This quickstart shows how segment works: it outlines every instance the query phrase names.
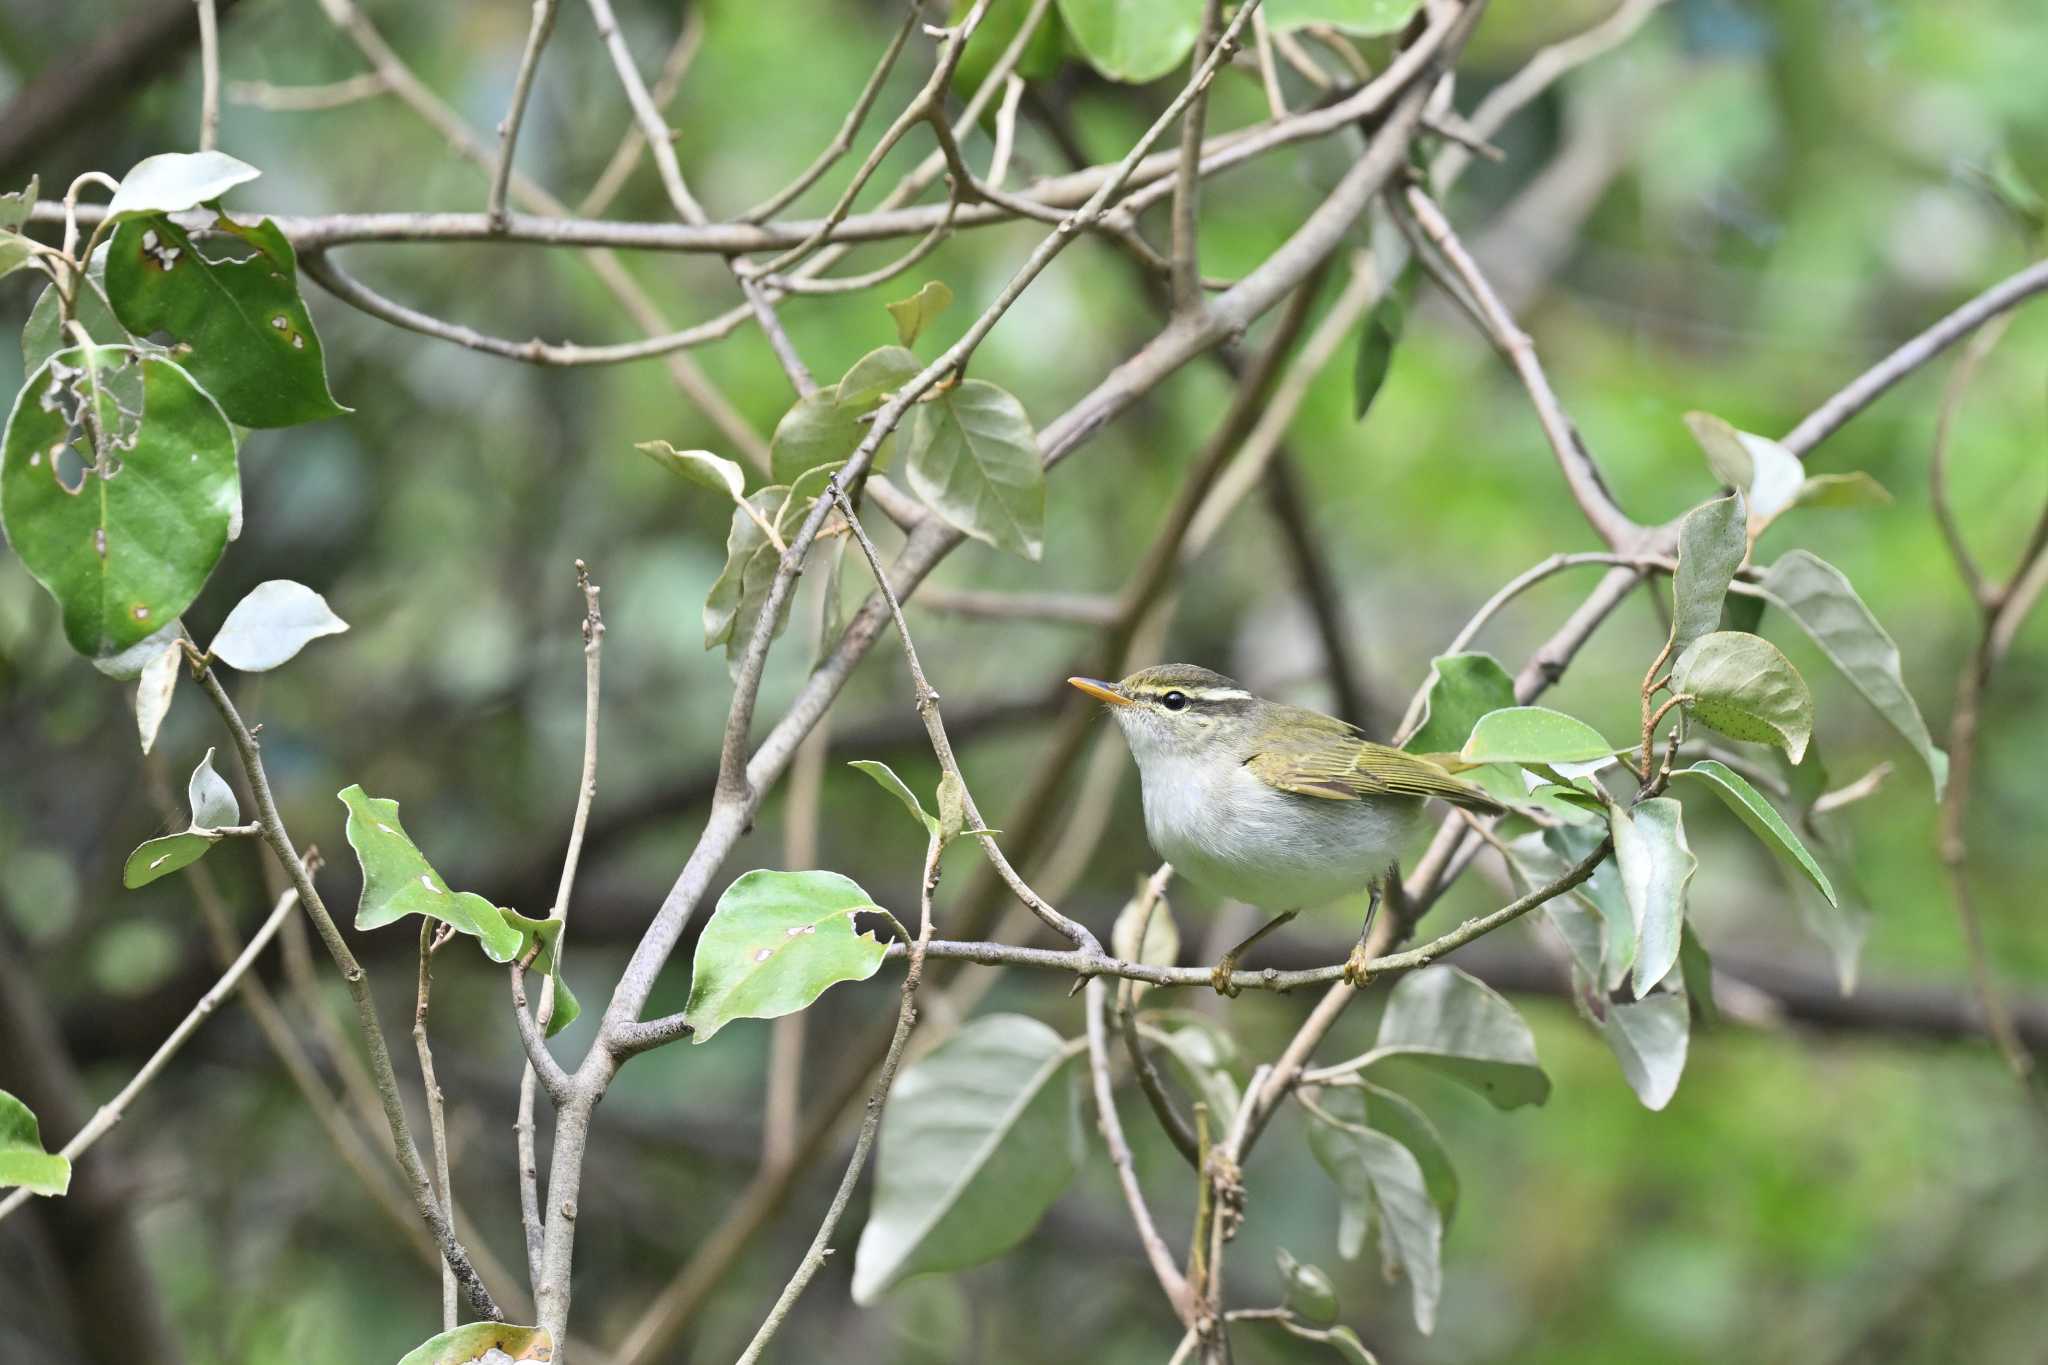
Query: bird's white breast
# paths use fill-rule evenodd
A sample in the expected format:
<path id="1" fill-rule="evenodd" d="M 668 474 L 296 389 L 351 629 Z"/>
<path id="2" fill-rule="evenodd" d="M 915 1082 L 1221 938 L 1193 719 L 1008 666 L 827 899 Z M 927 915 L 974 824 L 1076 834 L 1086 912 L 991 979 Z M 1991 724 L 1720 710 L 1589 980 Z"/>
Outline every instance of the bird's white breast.
<path id="1" fill-rule="evenodd" d="M 1148 834 L 1156 851 L 1197 886 L 1274 911 L 1307 908 L 1363 889 L 1395 860 L 1419 823 L 1423 804 L 1418 800 L 1393 798 L 1341 801 L 1302 797 L 1276 791 L 1244 767 L 1161 754 L 1142 766 L 1143 804 Z"/>

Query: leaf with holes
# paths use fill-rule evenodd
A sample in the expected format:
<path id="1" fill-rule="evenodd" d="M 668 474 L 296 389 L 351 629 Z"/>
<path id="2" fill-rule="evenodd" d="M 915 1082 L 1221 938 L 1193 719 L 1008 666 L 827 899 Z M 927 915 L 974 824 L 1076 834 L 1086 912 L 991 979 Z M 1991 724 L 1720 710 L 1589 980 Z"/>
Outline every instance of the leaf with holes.
<path id="1" fill-rule="evenodd" d="M 39 1196 L 62 1196 L 68 1192 L 71 1170 L 69 1159 L 48 1152 L 43 1148 L 37 1118 L 21 1100 L 0 1089 L 0 1188 L 19 1186 Z"/>
<path id="2" fill-rule="evenodd" d="M 1609 814 L 1621 884 L 1634 922 L 1637 950 L 1632 968 L 1633 992 L 1639 1000 L 1649 993 L 1678 960 L 1688 885 L 1698 865 L 1684 834 L 1681 803 L 1666 796 L 1640 802 L 1632 809 L 1616 806 Z"/>
<path id="3" fill-rule="evenodd" d="M 284 427 L 346 413 L 329 391 L 320 342 L 298 286 L 295 255 L 289 242 L 270 219 L 248 226 L 222 215 L 212 227 L 253 249 L 246 258 L 209 258 L 184 229 L 162 215 L 143 215 L 122 223 L 113 238 L 106 271 L 107 293 L 116 315 L 128 330 L 141 336 L 165 331 L 182 344 L 181 362 L 218 402 L 231 421 L 252 428 Z"/>
<path id="4" fill-rule="evenodd" d="M 520 1326 L 498 1322 L 473 1322 L 434 1336 L 401 1359 L 397 1365 L 498 1365 L 502 1362 L 546 1362 L 555 1358 L 551 1338 L 545 1330 L 536 1326 Z"/>
<path id="5" fill-rule="evenodd" d="M 1718 629 L 1729 586 L 1747 551 L 1743 498 L 1737 494 L 1702 505 L 1688 514 L 1681 526 L 1678 564 L 1673 580 L 1673 621 L 1669 650 L 1672 657 L 1679 655 L 1695 640 Z"/>
<path id="6" fill-rule="evenodd" d="M 1929 771 L 1937 801 L 1947 785 L 1948 756 L 1934 745 L 1921 712 L 1904 685 L 1898 648 L 1838 568 L 1801 549 L 1783 555 L 1766 574 L 1761 585 L 1772 603 L 1794 618 L 1865 699 L 1918 751 Z"/>
<path id="7" fill-rule="evenodd" d="M 117 221 L 137 213 L 177 213 L 217 200 L 231 188 L 259 177 L 262 172 L 236 158 L 215 150 L 195 153 L 165 153 L 146 158 L 129 170 L 106 208 L 108 220 Z"/>
<path id="8" fill-rule="evenodd" d="M 927 281 L 912 297 L 886 304 L 886 308 L 894 320 L 901 345 L 906 348 L 913 345 L 928 325 L 951 305 L 954 299 L 953 291 L 942 280 Z"/>
<path id="9" fill-rule="evenodd" d="M 74 296 L 74 321 L 95 344 L 108 346 L 135 344 L 114 314 L 104 292 L 104 272 L 108 248 L 104 243 L 96 252 Z M 53 283 L 41 291 L 22 328 L 23 373 L 32 374 L 53 354 L 73 344 L 74 338 L 62 331 L 60 292 Z"/>
<path id="10" fill-rule="evenodd" d="M 564 922 L 553 918 L 534 919 L 502 906 L 499 911 L 505 923 L 520 935 L 520 943 L 511 960 L 524 960 L 533 953 L 531 969 L 550 977 L 554 984 L 554 1005 L 546 1027 L 546 1036 L 553 1037 L 576 1020 L 581 1014 L 580 1004 L 562 977 L 555 947 Z"/>
<path id="11" fill-rule="evenodd" d="M 939 821 L 925 810 L 914 793 L 886 764 L 872 760 L 854 760 L 847 765 L 864 773 L 885 790 L 896 797 L 925 828 L 929 835 L 936 836 L 940 833 Z"/>
<path id="12" fill-rule="evenodd" d="M 60 351 L 29 379 L 16 400 L 0 450 L 0 521 L 27 569 L 62 606 L 66 636 L 77 651 L 95 657 L 113 654 L 149 636 L 178 617 L 196 596 L 225 549 L 240 495 L 232 429 L 211 400 L 176 363 L 125 347 L 92 347 Z"/>
<path id="13" fill-rule="evenodd" d="M 695 1043 L 705 1043 L 727 1023 L 740 1018 L 770 1019 L 802 1010 L 834 983 L 869 979 L 879 968 L 887 948 L 873 933 L 857 931 L 856 917 L 879 909 L 861 886 L 832 871 L 754 871 L 746 873 L 728 886 L 702 931 L 694 956 L 690 994 L 685 1012 Z"/>
<path id="14" fill-rule="evenodd" d="M 1435 965 L 1409 974 L 1392 989 L 1373 1049 L 1367 1055 L 1366 1068 L 1389 1061 L 1410 1061 L 1465 1084 L 1503 1110 L 1546 1101 L 1551 1085 L 1537 1057 L 1532 1033 L 1513 1006 L 1490 988 L 1453 966 Z"/>
<path id="15" fill-rule="evenodd" d="M 1167 74 L 1187 58 L 1201 29 L 1203 6 L 1188 0 L 1058 0 L 1058 10 L 1075 45 L 1095 70 L 1112 81 L 1144 84 Z"/>
<path id="16" fill-rule="evenodd" d="M 0 231 L 17 231 L 28 220 L 37 201 L 39 190 L 39 178 L 33 175 L 23 190 L 0 194 Z"/>
<path id="17" fill-rule="evenodd" d="M 1670 686 L 1689 714 L 1712 729 L 1736 739 L 1772 744 L 1782 749 L 1795 765 L 1802 760 L 1811 737 L 1814 715 L 1812 697 L 1803 678 L 1781 651 L 1761 637 L 1740 632 L 1718 631 L 1700 637 L 1681 653 L 1672 669 Z"/>
<path id="18" fill-rule="evenodd" d="M 1589 761 L 1611 757 L 1618 750 L 1589 725 L 1568 715 L 1548 708 L 1529 706 L 1495 710 L 1477 720 L 1459 755 L 1470 763 L 1550 764 Z"/>
<path id="19" fill-rule="evenodd" d="M 995 1258 L 1022 1240 L 1071 1181 L 1084 1150 L 1075 1088 L 1066 1073 L 1075 1052 L 1046 1024 L 1020 1015 L 998 1014 L 975 1019 L 896 1078 L 881 1125 L 871 1214 L 858 1242 L 852 1273 L 852 1297 L 863 1307 L 909 1276 L 971 1267 Z"/>
<path id="20" fill-rule="evenodd" d="M 348 625 L 333 613 L 320 593 L 294 581 L 278 579 L 258 584 L 233 608 L 208 648 L 209 654 L 241 672 L 268 671 L 288 661 L 314 639 L 348 630 Z"/>
<path id="21" fill-rule="evenodd" d="M 1704 760 L 1673 772 L 1673 778 L 1691 778 L 1704 784 L 1730 808 L 1763 844 L 1804 875 L 1834 907 L 1840 905 L 1832 884 L 1811 853 L 1769 802 L 1745 779 L 1718 761 Z"/>
<path id="22" fill-rule="evenodd" d="M 477 894 L 452 891 L 411 840 L 399 820 L 398 801 L 371 797 L 357 784 L 337 793 L 348 811 L 345 834 L 361 865 L 364 883 L 354 927 L 364 931 L 388 925 L 410 915 L 423 915 L 478 940 L 489 959 L 501 963 L 511 961 L 523 943 L 520 930 L 507 922 L 501 910 Z"/>
<path id="23" fill-rule="evenodd" d="M 1359 36 L 1378 36 L 1396 33 L 1406 26 L 1421 9 L 1422 0 L 1271 0 L 1266 17 L 1275 29 L 1290 30 L 1312 25 L 1328 25 Z"/>

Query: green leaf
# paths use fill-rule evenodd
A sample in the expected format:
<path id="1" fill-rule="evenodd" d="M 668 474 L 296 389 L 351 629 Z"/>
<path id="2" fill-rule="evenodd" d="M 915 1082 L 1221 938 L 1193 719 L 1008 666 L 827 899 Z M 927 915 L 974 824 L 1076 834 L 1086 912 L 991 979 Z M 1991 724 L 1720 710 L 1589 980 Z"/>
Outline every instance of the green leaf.
<path id="1" fill-rule="evenodd" d="M 1805 474 L 1800 459 L 1775 440 L 1758 434 L 1740 431 L 1718 417 L 1702 412 L 1688 412 L 1684 419 L 1705 453 L 1710 468 L 1719 479 L 1746 498 L 1750 528 L 1760 528 L 1793 504 Z"/>
<path id="2" fill-rule="evenodd" d="M 132 339 L 116 318 L 104 292 L 104 273 L 108 247 L 103 244 L 95 253 L 74 298 L 74 322 L 84 329 L 94 343 L 106 346 L 131 344 Z M 73 338 L 61 329 L 59 294 L 54 284 L 44 289 L 31 309 L 22 331 L 23 373 L 32 374 L 53 354 L 73 344 Z"/>
<path id="3" fill-rule="evenodd" d="M 1334 1324 L 1339 1314 L 1339 1306 L 1335 1288 L 1328 1275 L 1315 1265 L 1302 1263 L 1283 1247 L 1276 1250 L 1276 1263 L 1285 1287 L 1285 1306 L 1305 1321 L 1324 1327 Z"/>
<path id="4" fill-rule="evenodd" d="M 1594 976 L 1604 991 L 1615 991 L 1628 978 L 1635 961 L 1637 946 L 1634 919 L 1616 862 L 1611 857 L 1599 863 L 1589 878 L 1571 893 L 1571 897 L 1592 910 L 1599 918 L 1602 931 L 1600 965 Z M 1549 877 L 1553 879 L 1591 854 L 1599 836 L 1589 829 L 1552 829 L 1544 832 L 1544 843 L 1561 860 Z"/>
<path id="5" fill-rule="evenodd" d="M 532 969 L 550 977 L 554 984 L 553 1006 L 545 1031 L 547 1037 L 553 1037 L 574 1022 L 581 1014 L 580 1004 L 562 977 L 556 947 L 564 922 L 554 918 L 530 918 L 508 908 L 500 908 L 499 912 L 506 924 L 520 935 L 519 946 L 510 960 L 522 960 L 534 953 Z"/>
<path id="6" fill-rule="evenodd" d="M 32 175 L 24 190 L 0 194 L 0 231 L 17 231 L 28 220 L 37 201 L 39 190 L 39 178 Z"/>
<path id="7" fill-rule="evenodd" d="M 1791 507 L 1840 508 L 1859 508 L 1889 504 L 1895 500 L 1886 488 L 1870 475 L 1861 471 L 1817 475 L 1805 478 L 1798 488 L 1791 502 Z"/>
<path id="8" fill-rule="evenodd" d="M 314 639 L 346 631 L 349 625 L 336 616 L 319 593 L 292 580 L 272 579 L 257 585 L 232 609 L 206 651 L 220 661 L 242 672 L 268 671 L 288 661 Z"/>
<path id="9" fill-rule="evenodd" d="M 1291 30 L 1315 24 L 1326 24 L 1360 36 L 1376 36 L 1396 33 L 1406 26 L 1420 9 L 1422 0 L 1271 0 L 1267 20 L 1277 30 Z"/>
<path id="10" fill-rule="evenodd" d="M 1682 1075 L 1688 1048 L 1690 1025 L 1689 1008 L 1684 994 L 1662 991 L 1641 1001 L 1609 1004 L 1601 1033 L 1620 1064 L 1626 1080 L 1644 1106 L 1654 1111 L 1663 1109 L 1675 1093 Z"/>
<path id="11" fill-rule="evenodd" d="M 972 97 L 1009 46 L 1032 9 L 1034 0 L 993 0 L 971 38 L 954 72 L 954 90 L 964 98 Z M 1039 81 L 1058 73 L 1067 47 L 1059 12 L 1049 6 L 1025 46 L 1015 67 L 1015 74 L 1027 81 Z M 974 7 L 975 0 L 953 0 L 948 22 L 957 26 Z"/>
<path id="12" fill-rule="evenodd" d="M 1773 744 L 1781 748 L 1796 765 L 1804 755 L 1813 729 L 1813 701 L 1804 679 L 1779 649 L 1757 635 L 1718 631 L 1697 638 L 1679 656 L 1670 676 L 1673 695 L 1683 697 L 1686 712 L 1716 731 L 1736 739 Z"/>
<path id="13" fill-rule="evenodd" d="M 501 910 L 477 894 L 453 892 L 404 831 L 398 815 L 398 801 L 371 797 L 357 784 L 337 793 L 348 812 L 345 834 L 360 863 L 364 882 L 354 927 L 362 931 L 378 928 L 415 914 L 449 925 L 459 932 L 476 938 L 491 961 L 510 962 L 521 947 L 521 932 L 506 921 Z"/>
<path id="14" fill-rule="evenodd" d="M 1516 701 L 1512 679 L 1494 657 L 1481 651 L 1435 657 L 1421 724 L 1403 747 L 1411 753 L 1459 753 L 1480 719 L 1491 712 L 1515 709 Z"/>
<path id="15" fill-rule="evenodd" d="M 233 433 L 219 409 L 178 365 L 130 347 L 92 347 L 60 351 L 31 376 L 16 400 L 0 450 L 0 521 L 25 566 L 63 608 L 66 636 L 76 650 L 89 656 L 113 654 L 149 636 L 179 616 L 196 596 L 225 548 L 240 498 Z M 97 428 L 98 443 L 88 434 L 87 421 Z"/>
<path id="16" fill-rule="evenodd" d="M 822 549 L 814 545 L 812 555 L 814 560 L 822 556 L 824 564 L 821 612 L 810 666 L 813 671 L 824 663 L 845 631 L 845 607 L 843 599 L 842 584 L 848 537 L 838 536 Z"/>
<path id="17" fill-rule="evenodd" d="M 1355 1333 L 1347 1326 L 1338 1326 L 1330 1329 L 1323 1340 L 1349 1365 L 1378 1365 L 1378 1358 L 1365 1347 Z"/>
<path id="18" fill-rule="evenodd" d="M 167 153 L 148 157 L 129 170 L 106 209 L 110 222 L 138 213 L 178 213 L 218 199 L 231 188 L 259 177 L 261 172 L 246 163 L 216 150 L 193 153 Z"/>
<path id="19" fill-rule="evenodd" d="M 212 229 L 239 239 L 253 251 L 244 259 L 209 259 L 184 229 L 165 217 L 150 214 L 124 221 L 113 238 L 106 271 L 107 293 L 117 317 L 129 331 L 141 336 L 165 331 L 182 344 L 180 360 L 234 423 L 259 429 L 289 426 L 346 413 L 329 392 L 320 341 L 298 287 L 295 255 L 289 241 L 269 218 L 250 226 L 221 216 Z"/>
<path id="20" fill-rule="evenodd" d="M 917 407 L 908 422 L 906 468 L 909 485 L 949 524 L 983 542 L 1036 561 L 1042 553 L 1045 497 L 1044 478 L 1036 435 L 1021 404 L 1009 393 L 986 381 L 968 380 Z"/>
<path id="21" fill-rule="evenodd" d="M 136 889 L 182 869 L 204 856 L 221 837 L 209 830 L 188 830 L 148 840 L 133 851 L 124 864 L 123 885 L 129 889 Z"/>
<path id="22" fill-rule="evenodd" d="M 1377 1211 L 1382 1253 L 1391 1273 L 1397 1267 L 1410 1281 L 1412 1307 L 1417 1325 L 1425 1333 L 1432 1331 L 1441 1289 L 1441 1249 L 1444 1220 L 1416 1155 L 1396 1138 L 1356 1121 L 1358 1115 L 1371 1109 L 1347 1088 L 1325 1088 L 1318 1102 L 1338 1122 L 1333 1125 L 1312 1114 L 1307 1133 L 1312 1153 L 1344 1194 L 1340 1212 L 1339 1251 L 1347 1260 L 1355 1258 L 1362 1249 L 1369 1211 Z"/>
<path id="23" fill-rule="evenodd" d="M 1689 922 L 1684 928 L 1679 962 L 1680 984 L 1691 1007 L 1692 1016 L 1710 1027 L 1718 1021 L 1718 1008 L 1714 998 L 1711 958 Z"/>
<path id="24" fill-rule="evenodd" d="M 837 385 L 820 388 L 802 397 L 781 417 L 771 438 L 771 476 L 784 485 L 805 469 L 833 460 L 845 460 L 859 444 L 864 432 L 857 409 L 840 406 Z"/>
<path id="25" fill-rule="evenodd" d="M 850 879 L 833 872 L 754 870 L 729 885 L 705 926 L 694 954 L 690 994 L 685 1013 L 696 1044 L 706 1042 L 726 1024 L 740 1018 L 770 1019 L 802 1010 L 834 983 L 868 979 L 879 969 L 887 948 L 874 934 L 856 931 L 856 916 L 879 909 L 865 891 Z"/>
<path id="26" fill-rule="evenodd" d="M 1690 777 L 1702 782 L 1732 810 L 1761 842 L 1799 871 L 1822 893 L 1831 905 L 1840 905 L 1835 892 L 1825 873 L 1797 836 L 1765 798 L 1747 781 L 1724 764 L 1714 760 L 1703 760 L 1673 773 L 1673 778 Z"/>
<path id="27" fill-rule="evenodd" d="M 545 1362 L 554 1359 L 552 1340 L 545 1330 L 536 1326 L 519 1326 L 496 1322 L 473 1322 L 437 1335 L 407 1354 L 397 1365 L 475 1365 L 494 1349 L 511 1361 Z"/>
<path id="28" fill-rule="evenodd" d="M 192 828 L 196 830 L 218 829 L 238 825 L 240 821 L 239 805 L 232 788 L 214 769 L 212 763 L 215 750 L 210 747 L 190 776 L 188 783 L 188 801 L 191 813 Z"/>
<path id="29" fill-rule="evenodd" d="M 1142 84 L 1159 78 L 1186 60 L 1201 29 L 1203 0 L 1058 0 L 1058 7 L 1069 34 L 1079 51 L 1099 73 L 1113 81 Z"/>
<path id="30" fill-rule="evenodd" d="M 842 408 L 858 416 L 872 411 L 922 371 L 922 365 L 905 346 L 886 346 L 867 353 L 848 370 L 836 388 L 836 400 Z"/>
<path id="31" fill-rule="evenodd" d="M 1804 550 L 1792 550 L 1780 558 L 1764 576 L 1762 587 L 1774 606 L 1792 616 L 1865 699 L 1918 751 L 1929 771 L 1937 801 L 1945 787 L 1948 773 L 1948 756 L 1934 745 L 1920 711 L 1904 684 L 1897 646 L 1872 615 L 1843 574 L 1833 566 Z"/>
<path id="32" fill-rule="evenodd" d="M 866 774 L 885 790 L 894 795 L 926 829 L 929 835 L 937 836 L 940 831 L 938 820 L 925 811 L 915 794 L 886 764 L 872 760 L 857 760 L 849 762 L 849 766 Z"/>
<path id="33" fill-rule="evenodd" d="M 779 568 L 780 554 L 754 518 L 736 507 L 727 540 L 728 561 L 710 589 L 704 606 L 705 648 L 725 645 L 729 669 L 736 670 L 762 612 Z M 746 499 L 765 522 L 774 523 L 788 498 L 789 489 L 778 484 L 757 490 Z M 794 593 L 786 596 L 772 628 L 777 637 L 786 627 Z"/>
<path id="34" fill-rule="evenodd" d="M 37 1119 L 24 1103 L 10 1093 L 0 1089 L 0 1188 L 18 1185 L 39 1196 L 62 1196 L 68 1192 L 71 1170 L 69 1159 L 45 1152 L 41 1141 Z"/>
<path id="35" fill-rule="evenodd" d="M 1354 420 L 1363 421 L 1385 382 L 1405 325 L 1405 306 L 1401 290 L 1397 287 L 1387 289 L 1379 301 L 1368 314 L 1361 328 L 1353 373 Z"/>
<path id="36" fill-rule="evenodd" d="M 1487 713 L 1476 722 L 1459 755 L 1467 762 L 1482 763 L 1551 764 L 1609 758 L 1618 750 L 1587 723 L 1546 707 L 1508 707 Z"/>
<path id="37" fill-rule="evenodd" d="M 1045 1024 L 1021 1015 L 999 1014 L 976 1019 L 897 1077 L 881 1126 L 872 1209 L 855 1253 L 851 1296 L 864 1307 L 905 1278 L 929 1272 L 960 1269 L 992 1260 L 1023 1239 L 1070 1182 L 1082 1154 L 1082 1138 L 1074 1086 L 1060 1078 L 1074 1052 Z"/>
<path id="38" fill-rule="evenodd" d="M 141 750 L 146 755 L 150 752 L 171 703 L 179 676 L 182 649 L 176 642 L 159 646 L 155 656 L 143 668 L 138 677 L 136 707 Z"/>
<path id="39" fill-rule="evenodd" d="M 926 327 L 954 301 L 953 291 L 943 281 L 932 280 L 926 282 L 914 296 L 884 305 L 894 320 L 901 345 L 907 348 L 913 345 Z"/>
<path id="40" fill-rule="evenodd" d="M 949 771 L 942 775 L 936 791 L 936 802 L 939 808 L 939 833 L 943 843 L 949 843 L 967 830 L 966 796 L 963 785 L 956 775 Z"/>
<path id="41" fill-rule="evenodd" d="M 1551 1086 L 1538 1060 L 1532 1033 L 1511 1004 L 1487 986 L 1455 967 L 1440 964 L 1418 970 L 1401 979 L 1390 993 L 1368 1066 L 1395 1059 L 1416 1062 L 1476 1090 L 1502 1110 L 1545 1102 Z"/>
<path id="42" fill-rule="evenodd" d="M 1688 514 L 1681 526 L 1679 556 L 1673 583 L 1674 606 L 1670 653 L 1675 658 L 1700 637 L 1718 629 L 1728 588 L 1747 551 L 1743 498 L 1738 494 L 1701 505 Z"/>
<path id="43" fill-rule="evenodd" d="M 744 475 L 739 463 L 703 450 L 677 451 L 668 441 L 654 440 L 636 444 L 635 448 L 649 455 L 655 462 L 690 481 L 726 494 L 736 503 L 744 498 Z"/>
<path id="44" fill-rule="evenodd" d="M 1447 1229 L 1454 1216 L 1459 1196 L 1459 1181 L 1442 1136 L 1424 1112 L 1411 1101 L 1396 1092 L 1366 1083 L 1359 1088 L 1366 1101 L 1363 1107 L 1365 1125 L 1385 1133 L 1406 1147 L 1416 1158 L 1432 1201 L 1440 1210 Z"/>
<path id="45" fill-rule="evenodd" d="M 0 228 L 0 279 L 28 265 L 35 255 L 29 239 Z"/>
<path id="46" fill-rule="evenodd" d="M 1681 803 L 1667 796 L 1639 802 L 1632 810 L 1617 806 L 1610 813 L 1616 863 L 1634 924 L 1637 950 L 1632 972 L 1634 992 L 1638 1000 L 1649 993 L 1677 961 L 1688 886 L 1698 864 L 1684 837 Z"/>

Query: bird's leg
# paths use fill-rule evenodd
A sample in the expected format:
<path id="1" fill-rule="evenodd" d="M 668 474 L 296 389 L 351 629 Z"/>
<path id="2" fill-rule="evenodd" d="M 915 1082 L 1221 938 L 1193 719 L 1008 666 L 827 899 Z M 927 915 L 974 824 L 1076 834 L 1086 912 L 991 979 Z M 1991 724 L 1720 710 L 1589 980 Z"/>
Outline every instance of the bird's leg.
<path id="1" fill-rule="evenodd" d="M 1240 992 L 1231 982 L 1239 957 L 1269 933 L 1292 920 L 1298 914 L 1298 910 L 1289 910 L 1270 920 L 1223 955 L 1211 970 L 1211 984 L 1218 993 L 1227 997 L 1234 997 Z"/>
<path id="2" fill-rule="evenodd" d="M 1383 886 L 1388 895 L 1397 897 L 1402 893 L 1397 864 L 1391 866 L 1381 879 L 1375 881 L 1369 888 L 1369 903 L 1359 937 L 1345 963 L 1342 980 L 1354 988 L 1362 988 L 1371 981 L 1367 943 L 1382 898 Z"/>

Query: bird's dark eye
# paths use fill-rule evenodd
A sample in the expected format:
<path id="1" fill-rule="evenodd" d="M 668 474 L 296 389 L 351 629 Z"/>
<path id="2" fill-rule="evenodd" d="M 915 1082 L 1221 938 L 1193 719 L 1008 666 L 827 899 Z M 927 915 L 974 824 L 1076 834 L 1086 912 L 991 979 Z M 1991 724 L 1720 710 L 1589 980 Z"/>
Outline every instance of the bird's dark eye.
<path id="1" fill-rule="evenodd" d="M 1177 712 L 1185 709 L 1188 704 L 1188 699 L 1181 691 L 1170 691 L 1163 696 L 1162 703 L 1166 709 Z"/>

